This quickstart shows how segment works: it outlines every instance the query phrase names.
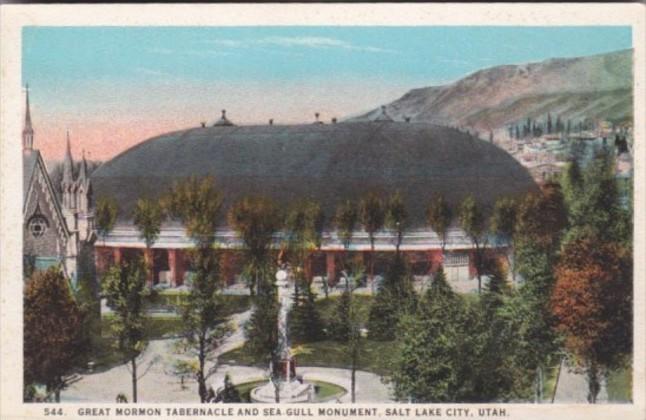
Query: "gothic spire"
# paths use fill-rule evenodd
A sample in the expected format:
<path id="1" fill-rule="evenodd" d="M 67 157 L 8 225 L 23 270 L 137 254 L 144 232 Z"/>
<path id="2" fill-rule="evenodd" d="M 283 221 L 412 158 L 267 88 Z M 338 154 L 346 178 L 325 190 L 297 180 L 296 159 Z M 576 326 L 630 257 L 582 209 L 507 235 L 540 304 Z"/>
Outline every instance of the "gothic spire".
<path id="1" fill-rule="evenodd" d="M 26 90 L 26 104 L 25 119 L 23 131 L 23 150 L 27 150 L 31 151 L 33 148 L 33 141 L 34 131 L 32 125 L 31 117 L 30 112 L 29 89 L 28 83 L 25 88 Z"/>
<path id="2" fill-rule="evenodd" d="M 85 153 L 83 149 L 82 155 L 82 159 L 80 167 L 79 174 L 77 181 L 79 184 L 84 183 L 87 179 L 87 163 L 85 157 Z"/>
<path id="3" fill-rule="evenodd" d="M 69 135 L 69 131 L 67 131 L 67 138 L 66 151 L 64 160 L 63 165 L 63 178 L 62 183 L 65 184 L 70 185 L 74 182 L 73 175 L 73 161 L 71 153 L 70 139 Z"/>

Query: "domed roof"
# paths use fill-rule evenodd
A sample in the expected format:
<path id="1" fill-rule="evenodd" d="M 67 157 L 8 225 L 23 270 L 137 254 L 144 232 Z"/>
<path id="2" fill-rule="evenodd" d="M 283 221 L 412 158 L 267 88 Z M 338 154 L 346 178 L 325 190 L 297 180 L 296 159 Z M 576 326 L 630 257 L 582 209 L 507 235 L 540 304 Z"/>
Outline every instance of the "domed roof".
<path id="1" fill-rule="evenodd" d="M 305 197 L 321 203 L 327 219 L 331 219 L 339 202 L 347 199 L 356 200 L 369 190 L 385 194 L 399 190 L 404 197 L 414 226 L 425 226 L 425 211 L 432 196 L 441 192 L 454 206 L 470 193 L 482 204 L 490 207 L 498 197 L 521 194 L 537 188 L 529 173 L 509 154 L 496 146 L 451 128 L 423 123 L 389 122 L 350 122 L 329 124 L 200 127 L 164 134 L 140 143 L 105 163 L 91 175 L 96 197 L 111 196 L 118 200 L 123 219 L 129 219 L 136 200 L 141 197 L 158 197 L 168 190 L 175 180 L 191 176 L 213 175 L 224 196 L 223 215 L 233 202 L 247 195 L 266 195 L 285 205 Z"/>

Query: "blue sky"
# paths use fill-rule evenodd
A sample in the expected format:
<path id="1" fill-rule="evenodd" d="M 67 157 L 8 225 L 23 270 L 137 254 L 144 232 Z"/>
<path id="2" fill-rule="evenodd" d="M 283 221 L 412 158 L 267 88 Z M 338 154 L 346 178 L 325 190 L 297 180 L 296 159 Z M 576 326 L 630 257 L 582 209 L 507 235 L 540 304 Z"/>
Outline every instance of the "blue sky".
<path id="1" fill-rule="evenodd" d="M 352 115 L 393 100 L 412 88 L 450 82 L 480 69 L 497 65 L 540 61 L 548 58 L 582 56 L 632 48 L 630 27 L 329 27 L 25 27 L 23 34 L 23 81 L 30 84 L 36 130 L 41 124 L 41 141 L 51 143 L 52 155 L 62 154 L 63 135 L 68 128 L 90 151 L 110 141 L 126 146 L 163 130 L 178 129 L 217 119 L 220 109 L 225 108 L 237 123 L 263 122 L 272 117 L 278 123 L 308 122 L 317 111 L 325 118 Z"/>

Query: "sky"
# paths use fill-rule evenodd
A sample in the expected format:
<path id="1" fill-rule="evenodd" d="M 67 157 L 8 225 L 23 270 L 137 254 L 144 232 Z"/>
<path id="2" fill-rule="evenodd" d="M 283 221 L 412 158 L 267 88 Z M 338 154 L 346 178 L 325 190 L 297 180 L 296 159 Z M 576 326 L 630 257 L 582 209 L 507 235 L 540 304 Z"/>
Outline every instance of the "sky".
<path id="1" fill-rule="evenodd" d="M 224 109 L 235 124 L 266 123 L 272 117 L 276 124 L 306 123 L 313 121 L 316 111 L 326 120 L 356 115 L 398 98 L 412 88 L 449 83 L 480 69 L 501 65 L 541 61 L 548 58 L 584 56 L 631 48 L 631 27 L 349 27 L 327 26 L 323 27 L 26 27 L 23 31 L 23 85 L 29 83 L 32 118 L 35 131 L 35 147 L 40 149 L 46 160 L 60 160 L 64 152 L 66 131 L 70 131 L 73 153 L 77 158 L 83 151 L 92 160 L 106 160 L 149 137 L 171 131 L 213 123 Z"/>

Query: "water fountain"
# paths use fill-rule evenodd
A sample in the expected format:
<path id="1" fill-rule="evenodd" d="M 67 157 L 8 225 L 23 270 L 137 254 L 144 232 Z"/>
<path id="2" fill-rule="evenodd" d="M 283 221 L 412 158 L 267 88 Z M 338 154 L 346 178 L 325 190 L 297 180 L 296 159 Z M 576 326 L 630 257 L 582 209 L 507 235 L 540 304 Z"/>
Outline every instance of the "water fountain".
<path id="1" fill-rule="evenodd" d="M 278 320 L 278 343 L 277 353 L 281 357 L 275 365 L 270 364 L 269 368 L 271 380 L 265 384 L 253 389 L 250 394 L 251 401 L 270 403 L 276 402 L 276 391 L 278 394 L 280 403 L 300 403 L 312 401 L 314 397 L 314 388 L 312 384 L 306 383 L 297 378 L 294 359 L 291 353 L 288 336 L 287 317 L 293 302 L 287 270 L 282 269 L 277 272 L 275 285 L 277 286 L 278 297 L 280 306 Z"/>

